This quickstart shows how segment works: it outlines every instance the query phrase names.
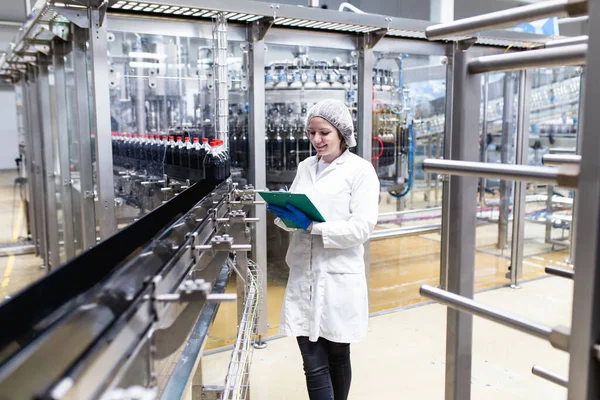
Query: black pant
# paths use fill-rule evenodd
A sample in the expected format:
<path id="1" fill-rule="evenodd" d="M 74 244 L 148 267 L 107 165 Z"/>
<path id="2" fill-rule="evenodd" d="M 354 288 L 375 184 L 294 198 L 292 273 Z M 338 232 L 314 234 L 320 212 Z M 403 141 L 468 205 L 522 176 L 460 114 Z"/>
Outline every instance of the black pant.
<path id="1" fill-rule="evenodd" d="M 298 342 L 302 356 L 308 391 L 310 400 L 347 400 L 351 382 L 350 344 L 332 342 L 323 338 L 319 338 L 317 342 L 313 342 L 309 341 L 308 337 L 297 337 Z"/>

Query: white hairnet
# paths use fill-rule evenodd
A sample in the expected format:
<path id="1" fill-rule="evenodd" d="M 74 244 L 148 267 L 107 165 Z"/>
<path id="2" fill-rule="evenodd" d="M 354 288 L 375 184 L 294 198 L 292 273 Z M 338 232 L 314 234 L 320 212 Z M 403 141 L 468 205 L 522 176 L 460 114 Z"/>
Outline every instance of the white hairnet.
<path id="1" fill-rule="evenodd" d="M 340 133 L 349 147 L 355 147 L 357 143 L 354 134 L 354 129 L 352 117 L 348 108 L 343 102 L 331 99 L 327 99 L 319 102 L 312 106 L 308 112 L 305 127 L 307 133 L 308 135 L 310 120 L 314 117 L 320 117 L 326 120 L 334 126 Z"/>

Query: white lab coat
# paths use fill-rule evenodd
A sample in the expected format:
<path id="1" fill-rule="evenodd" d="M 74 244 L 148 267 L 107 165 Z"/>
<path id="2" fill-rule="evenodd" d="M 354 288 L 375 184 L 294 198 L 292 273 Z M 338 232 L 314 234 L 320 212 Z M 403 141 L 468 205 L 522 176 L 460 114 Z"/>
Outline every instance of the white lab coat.
<path id="1" fill-rule="evenodd" d="M 310 341 L 316 341 L 320 337 L 339 343 L 355 343 L 366 335 L 368 324 L 368 290 L 366 281 L 363 244 L 368 240 L 377 221 L 379 192 L 380 187 L 378 178 L 373 167 L 370 163 L 347 150 L 316 177 L 318 157 L 310 157 L 299 164 L 297 174 L 291 187 L 290 192 L 307 194 L 327 222 L 313 224 L 311 233 L 299 229 L 294 230 L 285 260 L 290 269 L 281 316 L 280 333 L 290 336 L 308 336 Z M 274 222 L 284 229 L 288 230 L 279 218 Z"/>

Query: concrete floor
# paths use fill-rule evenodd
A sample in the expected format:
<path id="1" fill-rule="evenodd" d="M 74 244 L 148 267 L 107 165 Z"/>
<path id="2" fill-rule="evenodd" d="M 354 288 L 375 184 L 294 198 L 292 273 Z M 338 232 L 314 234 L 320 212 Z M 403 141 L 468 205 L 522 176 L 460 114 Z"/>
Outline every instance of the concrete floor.
<path id="1" fill-rule="evenodd" d="M 353 375 L 350 399 L 418 399 L 435 400 L 444 399 L 446 307 L 436 304 L 430 304 L 371 318 L 369 332 L 365 340 L 351 347 Z M 568 354 L 551 347 L 550 343 L 474 316 L 473 358 L 471 387 L 473 399 L 499 400 L 510 399 L 536 400 L 565 399 L 567 390 L 530 374 L 532 366 L 537 364 L 564 376 L 568 373 Z M 573 285 L 571 280 L 549 277 L 524 283 L 520 289 L 505 288 L 479 293 L 474 297 L 477 301 L 499 310 L 550 326 L 570 325 Z M 294 337 L 269 341 L 266 349 L 254 351 L 251 373 L 251 398 L 265 400 L 307 400 L 301 357 Z M 231 352 L 222 352 L 202 358 L 204 384 L 222 386 Z"/>

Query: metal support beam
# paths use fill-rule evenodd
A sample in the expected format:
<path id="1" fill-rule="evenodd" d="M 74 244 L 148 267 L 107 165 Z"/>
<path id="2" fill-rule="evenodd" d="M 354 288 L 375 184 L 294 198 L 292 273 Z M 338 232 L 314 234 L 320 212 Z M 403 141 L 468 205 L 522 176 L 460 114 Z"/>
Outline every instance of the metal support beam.
<path id="1" fill-rule="evenodd" d="M 512 73 L 506 73 L 504 77 L 504 93 L 503 116 L 503 126 L 501 140 L 501 163 L 506 164 L 511 163 L 511 158 L 514 135 L 514 124 L 513 120 L 514 112 L 514 106 L 515 84 L 516 76 Z M 508 230 L 509 208 L 513 182 L 505 180 L 500 180 L 500 199 L 497 248 L 505 250 L 508 246 Z"/>
<path id="2" fill-rule="evenodd" d="M 576 16 L 585 15 L 587 11 L 587 0 L 551 0 L 525 6 L 513 8 L 467 18 L 447 23 L 430 26 L 426 30 L 426 37 L 430 40 L 442 39 L 454 36 L 461 36 L 482 31 L 483 30 L 506 28 L 513 27 L 521 23 L 555 16 L 559 17 L 568 16 L 572 17 Z"/>
<path id="3" fill-rule="evenodd" d="M 470 162 L 458 160 L 445 160 L 425 159 L 423 162 L 423 169 L 427 172 L 436 172 L 441 174 L 445 174 L 465 176 L 482 176 L 499 179 L 509 179 L 521 181 L 535 181 L 539 183 L 556 184 L 566 187 L 571 187 L 571 180 L 576 179 L 577 175 L 576 171 L 565 170 L 549 167 L 525 166 L 520 166 L 509 164 L 489 164 L 477 162 Z"/>
<path id="4" fill-rule="evenodd" d="M 469 73 L 478 74 L 492 72 L 512 71 L 524 69 L 528 69 L 546 67 L 554 67 L 572 65 L 584 65 L 586 55 L 588 48 L 586 44 L 580 44 L 547 49 L 532 50 L 479 57 L 471 61 L 469 65 Z"/>
<path id="5" fill-rule="evenodd" d="M 447 290 L 461 296 L 472 298 L 474 294 L 475 255 L 477 178 L 452 175 L 449 179 L 450 189 L 448 211 L 452 216 L 447 232 L 442 232 L 449 235 L 448 248 L 453 250 L 448 252 Z M 451 158 L 457 162 L 477 161 L 478 157 L 477 141 L 479 134 L 479 118 L 475 117 L 480 114 L 481 85 L 480 77 L 469 74 L 467 70 L 470 57 L 468 51 L 462 50 L 455 53 L 454 66 L 454 103 L 452 123 Z M 447 314 L 446 359 L 446 377 L 445 400 L 468 400 L 471 396 L 472 333 L 473 327 L 472 316 L 449 308 Z"/>
<path id="6" fill-rule="evenodd" d="M 58 221 L 55 180 L 56 172 L 54 168 L 56 157 L 54 153 L 53 133 L 52 124 L 52 111 L 50 95 L 50 84 L 48 66 L 49 60 L 41 55 L 37 65 L 38 71 L 38 79 L 37 84 L 39 99 L 40 110 L 39 114 L 41 126 L 41 135 L 40 135 L 43 152 L 43 163 L 42 174 L 44 182 L 46 233 L 46 237 L 48 260 L 47 267 L 49 271 L 58 267 L 60 263 L 58 237 Z"/>
<path id="7" fill-rule="evenodd" d="M 34 134 L 37 130 L 35 128 L 36 120 L 31 117 L 32 109 L 31 96 L 32 84 L 28 79 L 22 80 L 23 96 L 24 121 L 26 145 L 25 152 L 25 164 L 27 171 L 28 182 L 29 218 L 32 238 L 35 248 L 35 253 L 38 257 L 41 253 L 40 242 L 41 236 L 40 232 L 42 228 L 40 222 L 37 209 L 40 197 L 37 195 L 35 149 Z"/>
<path id="8" fill-rule="evenodd" d="M 372 142 L 373 138 L 372 125 L 373 121 L 372 112 L 372 71 L 374 63 L 374 57 L 372 48 L 376 43 L 371 43 L 371 36 L 364 34 L 358 37 L 358 88 L 357 92 L 358 98 L 358 111 L 357 154 L 361 157 L 370 162 L 372 157 Z M 370 284 L 370 240 L 363 244 L 364 250 L 364 256 L 367 284 Z M 383 37 L 382 35 L 377 41 Z"/>
<path id="9" fill-rule="evenodd" d="M 112 146 L 110 111 L 109 80 L 107 48 L 107 32 L 102 20 L 102 11 L 98 9 L 89 9 L 90 26 L 89 37 L 89 48 L 91 55 L 91 68 L 92 74 L 90 87 L 93 100 L 94 110 L 92 124 L 95 128 L 96 170 L 96 186 L 98 190 L 98 209 L 100 236 L 103 240 L 117 231 L 114 198 Z"/>
<path id="10" fill-rule="evenodd" d="M 87 39 L 88 30 L 80 29 L 75 29 L 74 35 L 73 52 L 76 110 L 74 114 L 77 121 L 76 126 L 78 138 L 78 149 L 79 179 L 78 185 L 80 198 L 82 220 L 76 222 L 81 223 L 82 231 L 82 247 L 84 251 L 96 244 L 96 223 L 94 195 L 94 181 L 92 163 L 92 147 L 90 125 L 90 114 L 88 86 Z"/>
<path id="11" fill-rule="evenodd" d="M 265 110 L 264 68 L 265 64 L 265 44 L 263 39 L 257 39 L 265 32 L 264 25 L 257 21 L 249 26 L 248 34 L 249 44 L 249 99 L 250 108 L 249 117 L 249 176 L 250 182 L 256 189 L 264 189 L 266 185 Z M 267 245 L 266 208 L 261 206 L 256 206 L 251 217 L 256 217 L 260 220 L 253 225 L 252 246 L 254 260 L 262 270 L 261 292 L 262 294 L 259 305 L 259 315 L 257 325 L 257 335 L 264 335 L 268 330 L 267 307 L 267 256 L 266 249 Z"/>
<path id="12" fill-rule="evenodd" d="M 72 196 L 72 181 L 70 171 L 69 136 L 68 127 L 66 91 L 65 61 L 64 57 L 70 45 L 62 41 L 53 41 L 53 58 L 55 85 L 55 98 L 58 111 L 55 116 L 56 120 L 59 157 L 60 179 L 63 217 L 63 237 L 67 261 L 75 256 Z"/>
<path id="13" fill-rule="evenodd" d="M 515 288 L 519 285 L 517 281 L 522 275 L 522 267 L 524 251 L 526 198 L 526 184 L 523 182 L 515 182 L 514 187 L 513 214 L 511 262 L 511 271 L 510 275 L 511 287 Z M 521 71 L 519 79 L 518 110 L 517 133 L 517 137 L 515 153 L 515 164 L 520 165 L 528 165 L 530 117 L 530 113 L 532 74 L 527 71 Z"/>
<path id="14" fill-rule="evenodd" d="M 580 90 L 579 109 L 577 133 L 576 150 L 578 157 L 581 157 L 582 151 L 581 145 L 584 125 L 583 127 L 585 105 L 584 101 L 585 97 L 586 71 L 585 66 L 582 70 L 580 80 Z M 579 218 L 579 208 L 577 201 L 578 194 L 574 192 L 572 212 L 572 220 L 570 228 L 570 235 L 569 258 L 568 262 L 573 265 L 575 264 L 576 260 L 577 229 L 577 225 Z"/>
<path id="15" fill-rule="evenodd" d="M 454 76 L 454 57 L 456 44 L 452 43 L 448 45 L 448 50 L 446 70 L 445 116 L 444 142 L 443 157 L 446 159 L 451 159 L 453 110 L 454 100 L 453 88 Z M 443 179 L 442 192 L 441 241 L 440 264 L 440 287 L 443 289 L 448 289 L 448 259 L 449 249 L 448 244 L 449 240 L 450 208 L 450 185 L 448 179 Z"/>
<path id="16" fill-rule="evenodd" d="M 373 50 L 368 45 L 368 37 L 364 35 L 359 37 L 358 53 L 358 133 L 358 138 L 357 145 L 358 155 L 365 159 L 370 161 L 372 156 L 372 72 L 374 61 Z"/>
<path id="17" fill-rule="evenodd" d="M 581 216 L 574 227 L 577 231 L 576 270 L 573 294 L 572 323 L 573 331 L 570 349 L 568 400 L 594 400 L 600 398 L 600 362 L 594 356 L 594 346 L 599 345 L 600 333 L 600 245 L 600 170 L 600 137 L 597 133 L 597 128 L 600 124 L 600 114 L 596 109 L 600 93 L 600 69 L 596 68 L 600 63 L 600 2 L 589 1 L 589 50 L 586 64 L 593 67 L 586 69 L 583 129 L 579 132 L 582 158 L 576 201 L 577 214 Z"/>

